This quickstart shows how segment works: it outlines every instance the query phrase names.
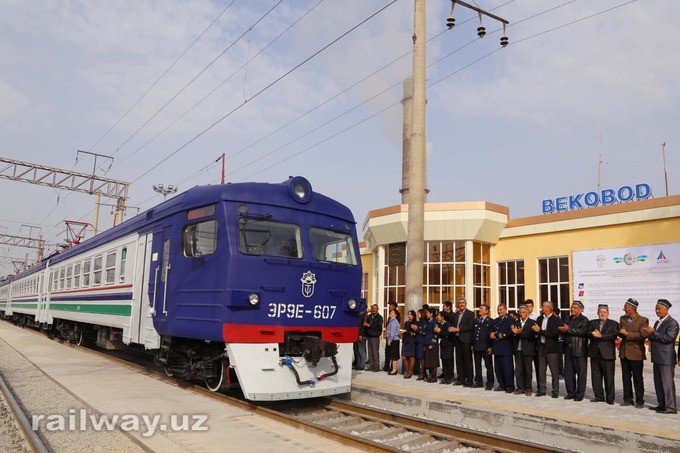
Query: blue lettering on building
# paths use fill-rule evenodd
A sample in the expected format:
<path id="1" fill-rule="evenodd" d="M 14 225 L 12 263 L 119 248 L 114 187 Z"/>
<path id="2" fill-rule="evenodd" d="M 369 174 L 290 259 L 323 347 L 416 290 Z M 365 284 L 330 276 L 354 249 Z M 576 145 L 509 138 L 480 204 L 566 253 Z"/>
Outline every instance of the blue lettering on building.
<path id="1" fill-rule="evenodd" d="M 547 214 L 557 212 L 563 212 L 576 209 L 581 209 L 585 207 L 594 207 L 600 205 L 604 206 L 622 202 L 648 199 L 651 195 L 651 189 L 649 185 L 645 183 L 640 183 L 633 187 L 628 185 L 623 186 L 617 189 L 605 189 L 599 192 L 591 191 L 590 192 L 542 200 L 542 210 L 543 214 Z"/>

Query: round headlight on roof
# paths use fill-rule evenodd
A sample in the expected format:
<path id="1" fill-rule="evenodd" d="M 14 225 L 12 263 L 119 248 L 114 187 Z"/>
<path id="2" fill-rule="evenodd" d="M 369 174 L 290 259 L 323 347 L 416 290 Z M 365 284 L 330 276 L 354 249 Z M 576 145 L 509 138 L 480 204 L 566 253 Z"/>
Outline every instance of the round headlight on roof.
<path id="1" fill-rule="evenodd" d="M 302 177 L 298 176 L 290 179 L 288 188 L 291 196 L 295 201 L 302 203 L 306 203 L 311 199 L 312 193 L 312 189 L 311 185 L 309 181 Z"/>

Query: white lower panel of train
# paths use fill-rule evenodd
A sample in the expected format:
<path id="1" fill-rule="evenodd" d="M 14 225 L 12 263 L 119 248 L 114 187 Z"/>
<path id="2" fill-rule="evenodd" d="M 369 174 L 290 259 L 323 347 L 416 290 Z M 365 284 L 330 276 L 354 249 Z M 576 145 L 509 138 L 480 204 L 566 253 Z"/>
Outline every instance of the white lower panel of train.
<path id="1" fill-rule="evenodd" d="M 244 395 L 247 399 L 255 401 L 297 399 L 326 396 L 345 393 L 349 392 L 351 387 L 353 344 L 338 344 L 338 353 L 336 357 L 339 368 L 338 373 L 325 379 L 319 380 L 319 375 L 332 373 L 335 369 L 330 358 L 321 358 L 316 367 L 311 367 L 302 356 L 293 358 L 297 363 L 293 364 L 301 381 L 316 380 L 314 385 L 298 385 L 294 373 L 288 366 L 282 365 L 278 350 L 279 344 L 227 344 L 227 351 L 230 363 L 236 372 Z"/>

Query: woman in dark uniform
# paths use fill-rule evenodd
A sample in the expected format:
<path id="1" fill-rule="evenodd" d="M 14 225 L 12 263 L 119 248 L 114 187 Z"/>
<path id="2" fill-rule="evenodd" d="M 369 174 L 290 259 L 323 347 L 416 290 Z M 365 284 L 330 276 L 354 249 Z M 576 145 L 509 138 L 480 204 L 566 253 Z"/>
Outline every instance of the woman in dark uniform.
<path id="1" fill-rule="evenodd" d="M 402 363 L 405 364 L 405 373 L 404 378 L 407 379 L 411 378 L 415 364 L 416 356 L 416 339 L 418 328 L 415 310 L 410 310 L 407 315 L 407 319 L 404 324 L 404 328 L 402 340 Z"/>
<path id="2" fill-rule="evenodd" d="M 435 317 L 437 311 L 435 308 L 431 308 L 427 313 L 427 323 L 425 329 L 425 336 L 424 343 L 425 347 L 424 354 L 424 368 L 429 371 L 429 375 L 426 380 L 429 383 L 437 383 L 437 369 L 439 366 L 439 349 L 438 340 L 434 329 L 437 324 Z"/>
<path id="3" fill-rule="evenodd" d="M 418 328 L 416 338 L 416 360 L 418 364 L 419 376 L 416 380 L 424 380 L 425 376 L 424 357 L 424 345 L 425 331 L 427 323 L 427 310 L 421 308 L 418 312 L 418 319 L 417 324 Z"/>
<path id="4" fill-rule="evenodd" d="M 451 326 L 445 319 L 445 312 L 439 312 L 436 317 L 437 325 L 435 331 L 439 340 L 439 345 L 442 368 L 443 378 L 440 383 L 443 384 L 451 384 L 453 376 L 453 334 L 449 332 L 449 327 Z"/>

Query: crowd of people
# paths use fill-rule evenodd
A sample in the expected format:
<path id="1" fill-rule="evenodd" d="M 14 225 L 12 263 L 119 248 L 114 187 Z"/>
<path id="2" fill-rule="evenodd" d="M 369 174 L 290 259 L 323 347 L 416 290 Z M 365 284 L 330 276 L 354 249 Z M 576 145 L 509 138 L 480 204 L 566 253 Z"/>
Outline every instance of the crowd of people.
<path id="1" fill-rule="evenodd" d="M 540 316 L 534 313 L 534 303 L 529 298 L 516 312 L 509 313 L 506 305 L 498 304 L 496 319 L 491 319 L 489 305 L 480 305 L 477 317 L 468 307 L 466 298 L 460 297 L 455 312 L 450 301 L 444 302 L 442 311 L 425 305 L 419 311 L 409 310 L 402 325 L 396 302 L 389 302 L 389 318 L 386 326 L 385 366 L 381 369 L 379 360 L 384 321 L 377 305 L 361 315 L 359 336 L 354 348 L 356 370 L 386 371 L 391 375 L 398 375 L 398 362 L 401 357 L 404 373 L 403 378 L 434 383 L 454 385 L 529 396 L 559 398 L 560 378 L 564 378 L 567 400 L 583 401 L 587 380 L 587 357 L 591 360 L 591 381 L 594 397 L 590 402 L 605 402 L 613 406 L 615 397 L 615 361 L 618 348 L 621 367 L 624 406 L 644 407 L 643 365 L 647 357 L 646 340 L 650 345 L 657 406 L 650 409 L 663 414 L 677 414 L 676 393 L 674 378 L 675 366 L 680 366 L 680 347 L 676 353 L 675 344 L 679 331 L 678 322 L 668 314 L 672 304 L 667 299 L 658 299 L 656 306 L 658 320 L 651 327 L 648 319 L 638 313 L 639 302 L 631 297 L 623 305 L 624 314 L 618 322 L 610 319 L 608 305 L 598 305 L 598 318 L 590 320 L 583 315 L 584 304 L 576 299 L 571 305 L 569 316 L 560 317 L 552 303 L 548 301 L 542 303 Z M 532 392 L 534 370 L 536 375 L 536 393 Z M 547 384 L 547 369 L 551 376 L 550 389 Z"/>

